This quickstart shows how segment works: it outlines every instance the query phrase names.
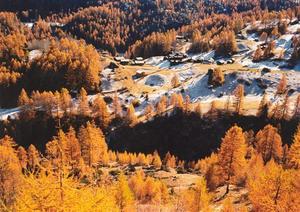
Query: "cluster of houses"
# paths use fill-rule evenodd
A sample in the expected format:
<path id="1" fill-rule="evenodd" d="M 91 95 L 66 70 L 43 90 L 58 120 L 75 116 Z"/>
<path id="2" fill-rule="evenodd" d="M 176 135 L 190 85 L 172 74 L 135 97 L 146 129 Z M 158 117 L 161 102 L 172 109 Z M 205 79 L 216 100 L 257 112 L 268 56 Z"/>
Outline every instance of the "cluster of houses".
<path id="1" fill-rule="evenodd" d="M 195 57 L 189 57 L 186 53 L 178 52 L 173 52 L 164 58 L 165 60 L 169 60 L 171 65 L 176 65 L 189 62 L 196 63 L 207 64 L 211 64 L 216 63 L 217 65 L 232 64 L 236 61 L 232 58 L 226 60 L 224 59 L 215 60 L 214 57 L 205 57 L 201 56 Z"/>
<path id="2" fill-rule="evenodd" d="M 169 60 L 171 64 L 171 65 L 175 65 L 188 62 L 191 62 L 191 58 L 186 54 L 181 52 L 173 52 L 171 53 L 167 56 L 165 56 L 164 60 Z"/>
<path id="3" fill-rule="evenodd" d="M 141 66 L 145 64 L 145 60 L 141 57 L 137 57 L 134 59 L 133 60 L 127 59 L 122 56 L 118 56 L 114 58 L 115 61 L 120 63 L 122 65 L 137 65 Z"/>

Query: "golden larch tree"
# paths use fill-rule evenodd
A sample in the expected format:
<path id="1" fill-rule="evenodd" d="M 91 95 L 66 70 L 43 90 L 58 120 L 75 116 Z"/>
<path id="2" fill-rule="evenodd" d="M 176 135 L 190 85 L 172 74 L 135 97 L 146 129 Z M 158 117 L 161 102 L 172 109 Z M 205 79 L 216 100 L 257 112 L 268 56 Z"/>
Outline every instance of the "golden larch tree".
<path id="1" fill-rule="evenodd" d="M 194 110 L 196 114 L 200 116 L 201 117 L 203 112 L 202 109 L 201 102 L 199 102 L 196 106 Z"/>
<path id="2" fill-rule="evenodd" d="M 240 127 L 236 126 L 234 126 L 227 131 L 225 136 L 222 140 L 221 146 L 218 155 L 219 164 L 221 171 L 220 175 L 221 174 L 223 178 L 226 183 L 226 191 L 225 196 L 229 191 L 229 186 L 233 181 L 233 177 L 238 176 L 241 172 L 245 166 L 246 162 L 245 160 L 246 152 L 246 143 L 243 131 Z"/>
<path id="3" fill-rule="evenodd" d="M 105 138 L 102 131 L 93 124 L 89 122 L 87 122 L 86 126 L 81 126 L 79 132 L 78 138 L 81 146 L 81 150 L 82 156 L 85 162 L 88 166 L 91 166 L 96 165 L 100 163 L 105 163 L 108 161 L 104 161 L 109 157 L 106 157 L 108 153 L 107 152 L 107 145 L 105 141 Z"/>
<path id="4" fill-rule="evenodd" d="M 64 111 L 64 113 L 67 113 L 71 111 L 72 105 L 72 99 L 71 95 L 70 95 L 68 90 L 66 88 L 62 88 L 60 92 L 59 106 L 62 111 Z"/>
<path id="5" fill-rule="evenodd" d="M 294 135 L 293 142 L 289 150 L 288 156 L 288 160 L 289 166 L 293 167 L 294 168 L 299 169 L 300 167 L 300 124 L 297 128 L 296 133 Z"/>
<path id="6" fill-rule="evenodd" d="M 206 180 L 202 177 L 199 179 L 198 179 L 194 188 L 193 188 L 182 194 L 185 195 L 185 210 L 188 211 L 192 212 L 207 211 L 207 212 L 212 211 L 212 208 L 210 206 L 211 198 L 212 198 L 207 189 L 206 184 Z"/>
<path id="7" fill-rule="evenodd" d="M 225 212 L 234 212 L 236 211 L 233 205 L 232 200 L 231 198 L 226 198 L 223 202 L 222 206 L 222 210 L 220 211 Z"/>
<path id="8" fill-rule="evenodd" d="M 19 159 L 20 163 L 22 169 L 25 170 L 27 167 L 28 160 L 27 153 L 24 147 L 20 146 L 19 146 L 17 150 L 17 155 Z"/>
<path id="9" fill-rule="evenodd" d="M 280 95 L 285 93 L 287 89 L 287 84 L 288 86 L 287 82 L 287 78 L 285 74 L 283 74 L 281 80 L 280 80 L 278 85 L 277 88 L 277 94 L 278 94 Z"/>
<path id="10" fill-rule="evenodd" d="M 128 211 L 129 212 L 134 210 L 133 205 L 134 207 L 134 196 L 132 192 L 129 187 L 128 182 L 125 175 L 122 173 L 121 173 L 118 178 L 118 181 L 116 187 L 116 192 L 115 196 L 116 200 L 116 204 L 119 206 L 120 210 L 124 212 Z"/>
<path id="11" fill-rule="evenodd" d="M 265 167 L 264 171 L 260 172 L 256 178 L 249 178 L 247 185 L 249 192 L 249 198 L 253 206 L 253 211 L 300 211 L 299 187 L 295 185 L 296 177 L 296 172 L 292 170 L 284 170 L 281 166 L 276 164 L 273 159 Z"/>
<path id="12" fill-rule="evenodd" d="M 102 96 L 98 95 L 97 96 L 93 102 L 93 112 L 99 120 L 100 123 L 102 127 L 107 128 L 111 120 L 110 119 L 110 114 L 108 110 L 107 105 Z"/>
<path id="13" fill-rule="evenodd" d="M 18 99 L 18 106 L 22 106 L 26 105 L 30 103 L 30 99 L 25 90 L 26 89 L 22 89 Z"/>
<path id="14" fill-rule="evenodd" d="M 244 86 L 243 84 L 239 84 L 235 89 L 233 93 L 236 98 L 235 111 L 236 113 L 241 114 L 242 114 L 243 104 L 245 92 L 244 90 Z"/>
<path id="15" fill-rule="evenodd" d="M 171 80 L 171 86 L 174 88 L 178 87 L 180 84 L 180 83 L 179 79 L 177 75 L 174 75 Z"/>
<path id="16" fill-rule="evenodd" d="M 256 149 L 259 154 L 261 154 L 264 161 L 266 163 L 274 157 L 275 161 L 279 161 L 282 159 L 283 153 L 281 137 L 278 133 L 278 129 L 274 127 L 271 125 L 267 125 L 261 130 L 257 133 L 256 138 Z"/>
<path id="17" fill-rule="evenodd" d="M 166 96 L 162 96 L 156 106 L 156 110 L 157 114 L 161 116 L 166 110 L 167 108 L 167 98 Z"/>
<path id="18" fill-rule="evenodd" d="M 78 96 L 78 112 L 80 115 L 87 116 L 89 112 L 89 103 L 87 93 L 85 89 L 83 88 L 81 88 Z"/>
<path id="19" fill-rule="evenodd" d="M 9 207 L 14 203 L 15 199 L 22 182 L 21 180 L 22 178 L 21 168 L 18 157 L 17 158 L 16 152 L 12 144 L 15 142 L 8 136 L 6 136 L 0 140 L 0 200 L 1 204 L 0 205 L 0 209 L 3 208 L 2 204 L 4 204 L 4 206 Z"/>
<path id="20" fill-rule="evenodd" d="M 186 95 L 184 103 L 184 109 L 185 113 L 189 113 L 191 110 L 191 100 L 189 96 L 190 95 Z"/>
<path id="21" fill-rule="evenodd" d="M 153 115 L 154 109 L 152 105 L 153 104 L 148 104 L 145 109 L 145 110 L 144 114 L 147 120 L 149 120 Z"/>
<path id="22" fill-rule="evenodd" d="M 161 168 L 162 162 L 160 157 L 157 151 L 155 151 L 153 157 L 153 159 L 152 164 L 157 168 Z"/>
<path id="23" fill-rule="evenodd" d="M 32 172 L 37 171 L 35 170 L 39 169 L 40 163 L 40 154 L 36 148 L 32 143 L 28 148 L 27 150 L 28 162 L 28 169 Z"/>
<path id="24" fill-rule="evenodd" d="M 67 145 L 66 154 L 68 155 L 69 161 L 69 163 L 73 166 L 71 167 L 77 166 L 79 165 L 81 158 L 82 160 L 81 153 L 81 149 L 80 144 L 76 136 L 76 133 L 73 127 L 70 127 L 67 133 L 66 132 L 67 141 L 68 141 Z"/>
<path id="25" fill-rule="evenodd" d="M 136 125 L 138 121 L 137 117 L 135 113 L 135 110 L 133 104 L 130 104 L 127 110 L 126 119 L 127 122 L 130 127 L 132 127 Z"/>
<path id="26" fill-rule="evenodd" d="M 115 92 L 113 99 L 113 104 L 114 118 L 118 118 L 122 117 L 122 110 L 121 106 L 117 92 Z"/>

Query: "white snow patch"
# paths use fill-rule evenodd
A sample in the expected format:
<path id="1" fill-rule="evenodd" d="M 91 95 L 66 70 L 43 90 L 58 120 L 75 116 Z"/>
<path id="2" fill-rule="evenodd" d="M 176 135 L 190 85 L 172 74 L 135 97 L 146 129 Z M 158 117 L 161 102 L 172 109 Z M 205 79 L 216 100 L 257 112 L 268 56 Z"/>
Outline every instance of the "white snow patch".
<path id="1" fill-rule="evenodd" d="M 156 66 L 161 63 L 164 59 L 164 57 L 162 56 L 154 56 L 156 57 L 151 57 L 147 59 L 146 59 L 145 63 L 148 65 Z"/>
<path id="2" fill-rule="evenodd" d="M 41 50 L 32 50 L 31 52 L 30 50 L 28 57 L 30 61 L 36 58 L 41 56 L 43 53 Z"/>
<path id="3" fill-rule="evenodd" d="M 154 86 L 163 86 L 166 82 L 166 80 L 164 76 L 157 74 L 153 75 L 151 75 L 147 77 L 145 81 L 145 85 Z"/>
<path id="4" fill-rule="evenodd" d="M 300 28 L 300 24 L 299 23 L 297 24 L 288 26 L 288 31 L 291 33 L 296 33 L 299 28 Z"/>

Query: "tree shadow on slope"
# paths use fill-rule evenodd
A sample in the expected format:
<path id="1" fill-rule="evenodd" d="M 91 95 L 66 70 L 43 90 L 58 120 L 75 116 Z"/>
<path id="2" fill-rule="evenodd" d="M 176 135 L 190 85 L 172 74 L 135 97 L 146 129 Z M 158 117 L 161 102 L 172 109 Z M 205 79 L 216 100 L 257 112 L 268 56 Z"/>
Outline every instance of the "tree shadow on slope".
<path id="1" fill-rule="evenodd" d="M 199 159 L 209 155 L 220 147 L 221 140 L 227 130 L 232 126 L 236 124 L 244 129 L 244 131 L 253 130 L 255 133 L 266 125 L 271 124 L 278 127 L 284 143 L 290 144 L 298 123 L 298 120 L 284 121 L 271 120 L 263 117 L 252 117 L 254 116 L 245 117 L 236 115 L 220 114 L 216 120 L 213 120 L 206 117 L 202 118 L 193 113 L 190 114 L 178 113 L 169 117 L 156 117 L 153 121 L 135 126 L 134 128 L 122 127 L 110 134 L 107 139 L 110 149 L 122 152 L 124 151 L 133 152 L 153 153 L 156 149 L 162 157 L 169 151 L 181 159 L 189 161 Z"/>

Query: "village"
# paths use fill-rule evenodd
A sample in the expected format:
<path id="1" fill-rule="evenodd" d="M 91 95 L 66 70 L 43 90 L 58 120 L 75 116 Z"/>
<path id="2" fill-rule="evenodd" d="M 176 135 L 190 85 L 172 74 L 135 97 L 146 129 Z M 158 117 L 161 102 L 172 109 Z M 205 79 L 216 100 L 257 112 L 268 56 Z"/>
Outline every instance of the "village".
<path id="1" fill-rule="evenodd" d="M 231 98 L 235 89 L 239 84 L 243 84 L 245 89 L 245 102 L 244 115 L 255 115 L 260 103 L 265 93 L 274 106 L 284 100 L 276 95 L 277 86 L 283 75 L 287 76 L 288 88 L 287 94 L 289 97 L 290 111 L 291 115 L 296 102 L 300 86 L 300 73 L 297 66 L 293 67 L 289 67 L 288 60 L 292 52 L 291 41 L 292 37 L 300 25 L 295 21 L 289 25 L 289 34 L 284 35 L 276 40 L 276 48 L 274 57 L 266 61 L 256 62 L 252 62 L 252 56 L 259 45 L 262 49 L 265 45 L 263 41 L 260 41 L 258 36 L 254 34 L 248 33 L 250 25 L 237 36 L 237 40 L 238 52 L 230 57 L 224 57 L 216 56 L 214 50 L 208 52 L 197 54 L 190 54 L 186 51 L 191 44 L 190 41 L 183 36 L 177 36 L 177 41 L 176 48 L 166 56 L 158 56 L 147 58 L 138 57 L 133 59 L 128 59 L 122 56 L 117 56 L 113 58 L 105 55 L 104 57 L 108 65 L 102 72 L 102 93 L 107 97 L 112 98 L 116 91 L 125 111 L 133 101 L 137 115 L 141 116 L 148 104 L 156 105 L 162 96 L 170 98 L 173 93 L 181 93 L 184 97 L 188 95 L 195 107 L 200 101 L 203 113 L 210 111 L 212 102 L 216 102 L 218 109 L 224 110 L 226 106 L 226 102 Z M 208 80 L 208 72 L 217 68 L 222 70 L 226 79 L 222 86 L 216 87 L 209 85 Z M 284 51 L 284 56 L 279 59 L 279 52 Z"/>
<path id="2" fill-rule="evenodd" d="M 236 41 L 238 49 L 234 55 L 225 57 L 217 56 L 214 50 L 197 54 L 187 52 L 191 44 L 191 40 L 182 35 L 176 35 L 176 43 L 172 51 L 167 56 L 155 56 L 148 58 L 138 57 L 130 59 L 121 54 L 114 57 L 110 55 L 107 51 L 99 50 L 102 56 L 102 60 L 106 65 L 101 72 L 101 92 L 110 107 L 114 95 L 117 95 L 122 105 L 123 112 L 126 113 L 128 106 L 133 103 L 135 107 L 136 115 L 143 116 L 145 109 L 149 104 L 156 105 L 163 95 L 170 99 L 173 93 L 180 93 L 184 97 L 189 96 L 193 105 L 201 104 L 203 113 L 209 112 L 213 101 L 219 110 L 224 110 L 235 89 L 239 84 L 243 84 L 245 88 L 245 102 L 244 115 L 255 115 L 264 94 L 267 94 L 268 98 L 274 105 L 283 100 L 276 96 L 276 90 L 281 77 L 285 74 L 287 78 L 288 86 L 287 94 L 291 100 L 290 102 L 291 114 L 300 89 L 300 77 L 299 66 L 290 67 L 289 61 L 292 51 L 292 37 L 297 34 L 300 24 L 298 20 L 294 20 L 289 23 L 287 34 L 281 36 L 275 40 L 275 54 L 273 58 L 258 62 L 253 62 L 252 57 L 257 48 L 266 48 L 266 43 L 260 39 L 258 35 L 252 32 L 253 27 L 259 28 L 261 23 L 248 24 L 236 37 Z M 47 50 L 50 41 L 33 41 L 30 45 L 29 59 L 33 60 Z M 224 73 L 224 83 L 220 86 L 214 87 L 208 83 L 208 72 L 218 68 Z M 5 119 L 9 116 L 12 117 L 20 113 L 18 108 L 1 109 L 0 114 L 1 119 Z M 96 95 L 90 95 L 90 100 L 94 99 Z M 52 24 L 53 27 L 63 27 L 60 25 Z M 32 27 L 29 23 L 27 27 Z"/>

